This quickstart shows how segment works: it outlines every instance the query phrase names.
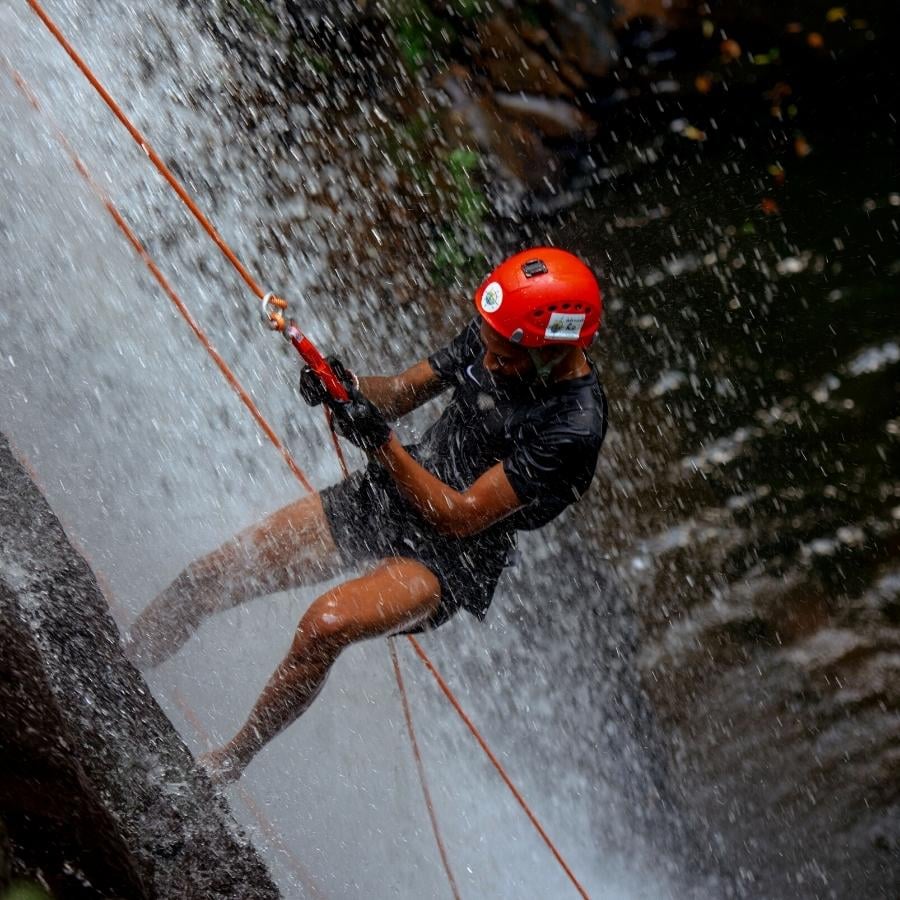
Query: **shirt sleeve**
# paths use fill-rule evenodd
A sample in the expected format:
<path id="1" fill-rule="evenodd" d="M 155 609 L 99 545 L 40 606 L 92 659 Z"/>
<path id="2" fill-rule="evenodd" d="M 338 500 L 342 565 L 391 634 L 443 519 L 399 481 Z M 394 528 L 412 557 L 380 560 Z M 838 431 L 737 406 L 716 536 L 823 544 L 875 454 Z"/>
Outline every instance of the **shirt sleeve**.
<path id="1" fill-rule="evenodd" d="M 530 440 L 521 441 L 503 462 L 504 471 L 517 496 L 523 504 L 539 509 L 552 516 L 580 498 L 590 484 L 596 467 L 601 440 L 592 434 L 574 434 L 570 431 L 550 431 L 535 434 Z"/>
<path id="2" fill-rule="evenodd" d="M 429 356 L 428 361 L 432 368 L 442 381 L 449 382 L 454 380 L 456 373 L 464 369 L 469 365 L 479 359 L 483 351 L 481 342 L 478 318 L 476 316 L 448 345 Z"/>

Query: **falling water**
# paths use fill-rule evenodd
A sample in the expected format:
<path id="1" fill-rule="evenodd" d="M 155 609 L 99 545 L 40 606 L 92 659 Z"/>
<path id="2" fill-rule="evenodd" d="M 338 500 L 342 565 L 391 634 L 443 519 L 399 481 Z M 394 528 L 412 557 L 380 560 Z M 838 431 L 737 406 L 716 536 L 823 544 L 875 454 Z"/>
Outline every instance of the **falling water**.
<path id="1" fill-rule="evenodd" d="M 594 350 L 612 399 L 612 425 L 592 494 L 545 531 L 522 540 L 523 562 L 503 580 L 484 626 L 461 616 L 424 642 L 594 897 L 723 896 L 717 876 L 767 896 L 811 896 L 841 872 L 879 879 L 869 861 L 896 849 L 886 791 L 896 733 L 897 507 L 898 223 L 894 97 L 882 36 L 891 4 L 870 0 L 865 15 L 797 0 L 762 25 L 752 8 L 726 23 L 727 9 L 679 34 L 640 23 L 618 35 L 622 62 L 595 107 L 604 127 L 582 162 L 579 204 L 572 212 L 495 229 L 491 251 L 552 239 L 600 265 L 608 302 L 604 338 Z M 36 115 L 4 74 L 0 79 L 0 145 L 4 200 L 0 426 L 36 470 L 49 501 L 109 586 L 122 627 L 191 560 L 302 492 L 55 142 L 47 116 Z M 277 43 L 240 28 L 224 5 L 200 18 L 166 4 L 58 0 L 50 11 L 262 283 L 290 297 L 296 317 L 325 349 L 340 348 L 360 371 L 378 371 L 420 358 L 468 317 L 468 282 L 433 299 L 421 295 L 414 216 L 404 217 L 366 64 L 345 47 L 339 64 L 354 77 L 302 90 L 286 81 Z M 225 793 L 288 897 L 306 895 L 308 878 L 325 897 L 448 896 L 418 784 L 384 642 L 354 647 L 339 661 L 319 703 L 252 763 L 242 782 L 281 837 L 263 829 L 234 786 Z M 3 50 L 131 224 L 318 487 L 340 477 L 323 423 L 298 400 L 296 359 L 258 323 L 252 297 L 22 1 L 0 8 Z M 437 690 L 402 650 L 438 814 L 463 896 L 555 898 L 572 889 Z M 306 589 L 257 601 L 208 621 L 177 656 L 146 677 L 152 691 L 195 753 L 208 746 L 185 715 L 184 699 L 214 743 L 232 736 L 316 593 Z M 392 243 L 408 245 L 396 281 L 377 282 Z M 436 414 L 433 406 L 412 418 L 409 435 Z"/>
<path id="2" fill-rule="evenodd" d="M 255 302 L 24 2 L 0 8 L 3 53 L 34 89 L 48 115 L 35 114 L 7 77 L 0 78 L 4 209 L 2 331 L 2 428 L 34 468 L 49 501 L 109 588 L 121 628 L 192 559 L 302 492 L 55 142 L 53 120 L 127 218 L 239 377 L 320 487 L 339 477 L 322 425 L 300 402 L 294 388 L 297 364 L 255 320 Z M 303 305 L 304 289 L 325 274 L 329 217 L 312 183 L 325 176 L 299 154 L 294 172 L 268 157 L 263 139 L 232 128 L 225 108 L 235 74 L 219 46 L 172 4 L 65 1 L 50 10 L 72 41 L 210 215 L 251 271 L 295 301 L 295 314 L 324 346 L 353 342 L 354 310 L 348 305 Z M 294 860 L 299 860 L 324 897 L 443 896 L 447 891 L 415 774 L 385 645 L 379 641 L 352 649 L 341 659 L 319 703 L 254 761 L 242 782 L 282 838 L 265 833 L 234 787 L 226 789 L 236 816 L 249 831 L 287 896 L 305 896 Z M 592 698 L 573 696 L 549 674 L 568 667 L 568 643 L 515 650 L 518 611 L 535 602 L 528 578 L 519 578 L 498 591 L 497 613 L 484 628 L 461 618 L 425 641 L 594 897 L 667 896 L 666 879 L 642 858 L 637 827 L 629 821 L 627 797 L 639 762 L 614 756 L 597 771 L 582 766 L 598 738 L 580 716 Z M 472 741 L 410 657 L 404 657 L 427 766 L 451 859 L 464 896 L 562 897 L 571 887 Z M 208 746 L 185 716 L 182 697 L 216 743 L 228 738 L 243 720 L 315 592 L 305 589 L 255 602 L 208 621 L 180 654 L 147 676 L 151 689 L 190 747 L 199 753 Z M 306 226 L 300 253 L 284 253 L 271 235 L 287 216 Z M 400 358 L 423 346 L 397 344 L 389 324 L 365 344 L 371 352 L 383 339 Z M 289 179 L 300 187 L 289 200 L 272 200 L 271 185 Z M 284 109 L 314 134 L 328 125 L 295 109 Z M 627 724 L 609 722 L 622 738 L 607 745 L 628 748 Z M 598 559 L 589 588 L 608 583 Z M 535 541 L 537 567 L 554 562 Z M 557 606 L 579 586 L 575 581 L 553 601 Z M 367 201 L 342 192 L 344 206 Z"/>

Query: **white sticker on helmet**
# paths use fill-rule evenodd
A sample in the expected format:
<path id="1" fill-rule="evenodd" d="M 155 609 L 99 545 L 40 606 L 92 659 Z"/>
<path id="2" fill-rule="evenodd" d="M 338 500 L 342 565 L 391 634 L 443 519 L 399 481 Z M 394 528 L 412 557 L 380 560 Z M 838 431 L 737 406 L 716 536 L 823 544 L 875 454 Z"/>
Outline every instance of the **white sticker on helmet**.
<path id="1" fill-rule="evenodd" d="M 550 317 L 544 336 L 547 341 L 573 341 L 578 339 L 586 318 L 585 314 L 577 314 L 559 313 L 553 312 Z"/>
<path id="2" fill-rule="evenodd" d="M 492 282 L 487 285 L 482 294 L 481 301 L 481 307 L 484 312 L 489 313 L 495 313 L 500 307 L 503 300 L 503 291 L 501 285 L 497 282 Z"/>

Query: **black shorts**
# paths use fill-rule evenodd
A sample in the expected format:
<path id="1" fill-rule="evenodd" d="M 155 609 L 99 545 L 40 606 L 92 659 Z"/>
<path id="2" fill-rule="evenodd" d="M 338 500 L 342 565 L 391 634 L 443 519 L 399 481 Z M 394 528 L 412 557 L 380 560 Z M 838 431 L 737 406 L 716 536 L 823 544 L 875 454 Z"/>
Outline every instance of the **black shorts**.
<path id="1" fill-rule="evenodd" d="M 440 534 L 416 512 L 400 493 L 387 472 L 375 463 L 321 492 L 324 510 L 338 550 L 347 562 L 360 563 L 395 557 L 413 559 L 423 564 L 436 575 L 441 587 L 440 607 L 425 626 L 432 628 L 448 620 L 461 607 L 480 619 L 484 618 L 503 568 L 507 565 L 515 545 L 515 533 L 496 525 L 470 537 L 454 538 Z"/>

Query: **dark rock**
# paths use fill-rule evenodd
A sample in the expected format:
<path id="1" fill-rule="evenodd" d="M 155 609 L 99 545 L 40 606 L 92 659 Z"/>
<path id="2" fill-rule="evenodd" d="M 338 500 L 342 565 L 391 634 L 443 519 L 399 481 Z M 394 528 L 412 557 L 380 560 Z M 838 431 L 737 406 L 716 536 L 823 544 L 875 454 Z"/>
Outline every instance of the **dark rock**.
<path id="1" fill-rule="evenodd" d="M 534 96 L 523 93 L 511 94 L 497 92 L 494 96 L 495 103 L 506 116 L 532 126 L 548 138 L 562 138 L 582 140 L 590 139 L 596 133 L 597 125 L 579 109 L 566 101 Z"/>
<path id="2" fill-rule="evenodd" d="M 551 29 L 565 61 L 575 67 L 582 73 L 593 78 L 600 78 L 608 74 L 615 60 L 615 40 L 608 28 L 609 17 L 605 8 L 591 3 L 572 3 L 565 0 L 548 0 L 553 13 Z"/>
<path id="3" fill-rule="evenodd" d="M 443 130 L 461 144 L 476 147 L 491 158 L 492 163 L 502 179 L 512 181 L 506 193 L 511 196 L 515 195 L 514 185 L 532 187 L 539 184 L 546 175 L 554 171 L 554 159 L 534 130 L 504 115 L 492 95 L 481 91 L 463 66 L 455 66 L 437 83 L 451 103 L 442 118 Z"/>
<path id="4" fill-rule="evenodd" d="M 72 547 L 48 505 L 0 435 L 0 816 L 6 829 L 13 876 L 40 876 L 59 897 L 272 898 L 280 896 L 266 869 L 205 777 L 196 770 L 190 753 L 120 649 L 118 633 L 92 572 Z"/>
<path id="5" fill-rule="evenodd" d="M 520 91 L 554 97 L 571 96 L 573 91 L 560 77 L 548 60 L 527 45 L 520 34 L 506 18 L 498 15 L 480 24 L 478 31 L 481 53 L 480 60 L 495 87 L 510 92 Z"/>

